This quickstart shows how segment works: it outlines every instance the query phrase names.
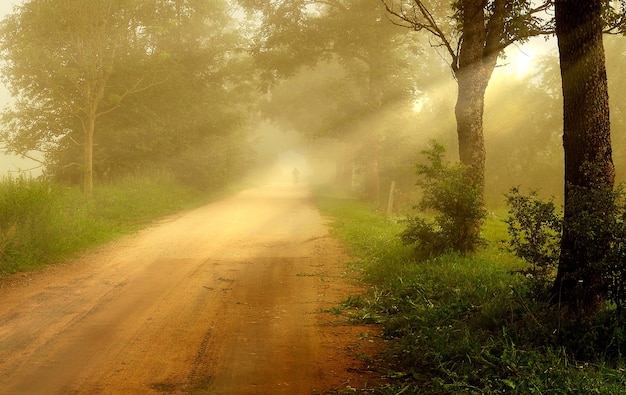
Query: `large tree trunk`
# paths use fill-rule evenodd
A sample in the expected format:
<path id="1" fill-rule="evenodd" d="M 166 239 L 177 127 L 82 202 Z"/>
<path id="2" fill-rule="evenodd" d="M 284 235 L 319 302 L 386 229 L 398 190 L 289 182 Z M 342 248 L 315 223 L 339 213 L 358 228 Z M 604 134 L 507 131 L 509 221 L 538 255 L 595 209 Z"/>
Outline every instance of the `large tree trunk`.
<path id="1" fill-rule="evenodd" d="M 564 105 L 564 121 L 563 142 L 565 154 L 565 198 L 564 225 L 558 273 L 553 289 L 554 301 L 568 306 L 578 312 L 593 312 L 601 300 L 601 279 L 599 271 L 593 267 L 601 261 L 609 246 L 610 235 L 605 234 L 610 228 L 612 214 L 605 209 L 600 210 L 600 202 L 596 201 L 603 191 L 611 191 L 614 184 L 614 168 L 612 158 L 605 58 L 602 37 L 602 0 L 555 0 L 556 26 L 560 58 Z"/>
<path id="2" fill-rule="evenodd" d="M 484 184 L 485 150 L 483 132 L 483 125 L 484 103 L 486 90 L 496 65 L 498 56 L 502 49 L 501 40 L 504 28 L 505 6 L 505 0 L 496 0 L 494 4 L 493 13 L 490 19 L 486 22 L 483 2 L 472 0 L 462 0 L 463 18 L 463 38 L 458 58 L 452 66 L 458 85 L 458 93 L 455 111 L 459 148 L 459 160 L 469 168 L 468 181 L 476 186 L 482 195 L 484 191 Z"/>
<path id="3" fill-rule="evenodd" d="M 481 76 L 477 66 L 472 65 L 457 73 L 458 93 L 455 111 L 456 118 L 460 161 L 468 167 L 468 182 L 476 186 L 482 194 L 484 187 L 485 152 L 483 131 L 483 122 L 484 100 L 486 85 Z"/>
<path id="4" fill-rule="evenodd" d="M 463 38 L 458 58 L 452 65 L 458 85 L 458 92 L 455 110 L 457 129 L 460 162 L 467 166 L 466 182 L 475 187 L 482 202 L 484 195 L 484 174 L 486 153 L 484 144 L 483 125 L 484 105 L 486 89 L 493 73 L 501 47 L 500 39 L 503 30 L 504 12 L 504 0 L 495 1 L 494 13 L 486 23 L 483 3 L 472 0 L 463 0 Z M 473 232 L 477 236 L 480 231 L 481 220 L 477 218 L 475 224 L 469 228 L 467 232 Z"/>

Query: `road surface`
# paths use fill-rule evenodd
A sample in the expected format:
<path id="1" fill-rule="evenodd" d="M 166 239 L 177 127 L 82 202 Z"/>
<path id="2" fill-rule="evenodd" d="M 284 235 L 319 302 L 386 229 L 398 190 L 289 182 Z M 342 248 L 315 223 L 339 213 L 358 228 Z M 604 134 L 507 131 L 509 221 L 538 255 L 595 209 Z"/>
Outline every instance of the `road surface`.
<path id="1" fill-rule="evenodd" d="M 289 187 L 269 188 L 251 189 L 225 200 L 169 218 L 132 236 L 126 237 L 70 262 L 35 273 L 19 274 L 0 280 L 0 394 L 300 394 L 323 393 L 330 389 L 362 386 L 376 377 L 358 357 L 378 347 L 371 328 L 337 324 L 338 317 L 322 312 L 359 290 L 345 274 L 347 257 L 331 237 L 306 188 Z"/>

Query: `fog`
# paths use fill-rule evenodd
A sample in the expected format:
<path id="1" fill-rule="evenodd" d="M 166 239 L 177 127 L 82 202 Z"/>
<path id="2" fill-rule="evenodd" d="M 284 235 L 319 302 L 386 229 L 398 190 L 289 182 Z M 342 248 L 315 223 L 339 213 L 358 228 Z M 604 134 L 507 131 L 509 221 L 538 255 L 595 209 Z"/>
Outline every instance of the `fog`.
<path id="1" fill-rule="evenodd" d="M 294 130 L 284 130 L 268 121 L 260 120 L 251 139 L 255 148 L 256 166 L 244 176 L 245 183 L 258 186 L 265 185 L 275 186 L 296 185 L 321 185 L 333 182 L 335 174 L 334 154 L 328 147 L 324 147 L 324 141 L 307 139 L 300 133 Z M 293 172 L 296 168 L 298 173 L 298 180 L 294 183 Z"/>
<path id="2" fill-rule="evenodd" d="M 189 17 L 190 29 L 178 33 L 203 35 L 187 41 L 204 43 L 195 49 L 172 45 L 166 40 L 152 45 L 163 45 L 168 57 L 178 57 L 166 80 L 139 90 L 96 122 L 93 173 L 96 181 L 107 181 L 120 175 L 149 169 L 168 170 L 184 181 L 215 178 L 210 182 L 196 182 L 203 187 L 216 187 L 239 179 L 250 185 L 293 185 L 293 172 L 297 168 L 299 185 L 334 184 L 361 196 L 380 201 L 394 181 L 404 197 L 411 199 L 415 182 L 414 167 L 430 140 L 435 139 L 445 145 L 450 161 L 459 160 L 454 110 L 457 86 L 445 56 L 423 36 L 383 23 L 379 17 L 372 26 L 346 26 L 361 35 L 353 39 L 337 37 L 321 8 L 308 8 L 300 17 L 312 19 L 320 26 L 318 30 L 296 31 L 290 26 L 264 25 L 260 16 L 264 8 L 242 2 L 241 8 L 224 1 L 222 10 L 202 9 L 205 25 L 199 29 Z M 484 115 L 484 128 L 486 151 L 486 195 L 488 203 L 498 205 L 509 188 L 519 185 L 524 189 L 539 189 L 542 194 L 559 197 L 563 188 L 560 83 L 555 39 L 535 38 L 526 43 L 511 45 L 500 59 L 487 90 Z M 38 134 L 24 128 L 12 130 L 13 148 L 46 160 L 46 175 L 68 183 L 80 183 L 83 137 L 77 121 L 65 117 L 60 126 L 45 120 L 32 121 L 32 126 L 47 129 Z M 623 179 L 625 132 L 623 62 L 626 45 L 617 38 L 607 37 L 607 62 L 611 95 L 614 155 L 619 180 Z M 1 156 L 0 173 L 36 168 L 38 163 L 13 156 Z M 132 76 L 132 66 L 109 81 L 109 87 L 147 80 L 145 75 Z M 0 99 L 5 106 L 13 103 L 4 88 L 0 87 Z M 0 14 L 6 15 L 16 2 L 0 3 Z M 324 48 L 324 34 L 335 34 L 333 46 Z M 31 135 L 50 136 L 47 141 L 29 141 Z M 109 97 L 123 97 L 112 88 Z M 111 62 L 121 71 L 127 64 Z M 195 56 L 208 64 L 198 66 Z M 41 168 L 30 174 L 42 175 Z"/>

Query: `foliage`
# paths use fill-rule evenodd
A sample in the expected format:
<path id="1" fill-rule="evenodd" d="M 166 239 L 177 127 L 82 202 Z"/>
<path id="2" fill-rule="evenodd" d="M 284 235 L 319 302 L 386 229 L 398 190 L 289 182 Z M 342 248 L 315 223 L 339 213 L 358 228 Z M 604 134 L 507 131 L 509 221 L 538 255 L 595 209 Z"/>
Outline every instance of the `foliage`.
<path id="1" fill-rule="evenodd" d="M 398 225 L 383 216 L 372 213 L 367 206 L 355 204 L 353 200 L 318 198 L 322 210 L 334 217 L 333 232 L 348 243 L 351 252 L 359 257 L 358 267 L 362 269 L 370 290 L 359 298 L 354 297 L 345 302 L 353 308 L 345 312 L 351 320 L 380 323 L 385 337 L 394 339 L 388 353 L 392 371 L 385 371 L 390 383 L 367 393 L 388 394 L 496 394 L 500 393 L 515 394 L 544 393 L 559 394 L 586 393 L 621 394 L 626 383 L 625 367 L 619 355 L 625 344 L 622 326 L 603 317 L 584 323 L 562 324 L 553 308 L 534 297 L 524 276 L 511 275 L 527 265 L 495 245 L 482 250 L 470 257 L 449 254 L 415 265 L 409 250 L 401 250 L 391 235 Z M 487 218 L 485 228 L 495 241 L 504 238 L 506 231 L 499 219 Z M 577 338 L 585 344 L 586 350 L 575 349 L 576 344 L 562 341 Z M 355 228 L 366 228 L 372 231 L 359 233 L 359 241 L 353 233 Z"/>
<path id="2" fill-rule="evenodd" d="M 616 315 L 622 314 L 626 305 L 626 269 L 624 265 L 626 261 L 626 197 L 623 184 L 613 189 L 596 185 L 591 187 L 571 186 L 570 191 L 570 204 L 569 209 L 577 214 L 569 218 L 567 230 L 570 235 L 571 244 L 569 250 L 572 255 L 568 259 L 576 259 L 575 264 L 584 261 L 585 265 L 576 265 L 579 269 L 568 275 L 574 278 L 581 278 L 590 283 L 593 288 L 587 290 L 595 293 L 602 300 L 606 299 L 617 307 Z"/>
<path id="3" fill-rule="evenodd" d="M 555 206 L 552 199 L 546 202 L 539 199 L 536 191 L 531 191 L 529 195 L 522 195 L 518 187 L 513 187 L 506 196 L 506 201 L 509 207 L 509 216 L 505 221 L 508 226 L 508 232 L 509 238 L 508 242 L 509 250 L 517 256 L 529 262 L 532 266 L 528 273 L 543 280 L 552 277 L 559 261 L 562 220 L 562 214 L 555 212 Z"/>
<path id="4" fill-rule="evenodd" d="M 623 264 L 626 260 L 626 213 L 622 186 L 613 190 L 602 188 L 587 188 L 575 187 L 570 190 L 571 208 L 579 214 L 570 223 L 569 231 L 576 235 L 574 247 L 588 264 L 589 273 L 574 272 L 570 275 L 587 280 L 598 279 L 592 291 L 609 304 L 599 311 L 598 317 L 581 315 L 558 324 L 558 342 L 579 358 L 597 358 L 599 354 L 605 358 L 620 358 L 626 343 L 626 337 L 621 328 L 624 318 L 624 310 L 626 299 L 626 270 Z M 546 285 L 554 279 L 557 266 L 561 257 L 562 215 L 555 212 L 553 201 L 541 201 L 535 192 L 523 196 L 516 187 L 507 196 L 510 211 L 507 220 L 510 251 L 534 266 L 528 272 L 535 286 L 530 295 L 542 299 L 546 293 Z M 558 311 L 557 315 L 562 318 L 568 311 Z"/>
<path id="5" fill-rule="evenodd" d="M 35 260 L 45 258 L 46 251 L 38 252 L 47 238 L 49 231 L 45 225 L 52 214 L 50 207 L 52 198 L 51 185 L 44 181 L 39 182 L 22 177 L 4 179 L 0 188 L 0 262 L 7 261 L 18 255 L 23 255 L 19 259 Z"/>
<path id="6" fill-rule="evenodd" d="M 223 187 L 231 181 L 240 177 L 252 164 L 254 156 L 247 147 L 247 141 L 244 135 L 234 136 L 210 136 L 196 146 L 190 147 L 182 153 L 168 161 L 170 171 L 177 180 L 184 185 L 204 191 L 212 191 Z"/>
<path id="7" fill-rule="evenodd" d="M 92 2 L 65 0 L 54 3 L 39 1 L 27 1 L 3 21 L 0 31 L 0 46 L 5 60 L 4 77 L 19 104 L 5 112 L 5 121 L 9 126 L 8 140 L 10 149 L 23 155 L 33 150 L 47 151 L 55 148 L 57 140 L 74 130 L 80 132 L 78 141 L 84 148 L 83 168 L 86 194 L 91 195 L 93 184 L 93 140 L 97 119 L 117 109 L 125 97 L 147 88 L 166 78 L 161 74 L 168 69 L 162 67 L 167 58 L 154 44 L 151 38 L 159 34 L 154 28 L 161 22 L 154 18 L 159 14 L 146 3 L 132 4 L 126 0 L 118 1 L 105 0 Z M 123 85 L 115 82 L 115 72 L 131 76 Z"/>
<path id="8" fill-rule="evenodd" d="M 432 222 L 420 217 L 409 217 L 407 227 L 400 237 L 407 244 L 415 244 L 417 256 L 423 259 L 454 251 L 462 253 L 474 251 L 480 245 L 480 235 L 476 230 L 485 218 L 486 212 L 482 203 L 482 197 L 480 189 L 476 184 L 467 182 L 467 167 L 461 164 L 453 165 L 444 162 L 445 150 L 443 146 L 431 140 L 431 149 L 423 152 L 429 163 L 417 165 L 418 184 L 423 192 L 422 199 L 416 208 L 423 210 L 434 210 L 437 214 Z"/>
<path id="9" fill-rule="evenodd" d="M 164 174 L 152 174 L 148 176 L 132 176 L 98 189 L 92 200 L 87 200 L 78 188 L 63 187 L 43 179 L 5 178 L 0 183 L 0 276 L 20 271 L 34 269 L 56 262 L 84 249 L 112 239 L 132 230 L 156 217 L 182 209 L 200 201 L 204 198 L 196 191 L 182 186 Z"/>
<path id="10" fill-rule="evenodd" d="M 214 135 L 226 136 L 243 130 L 247 103 L 252 102 L 253 92 L 250 86 L 256 75 L 247 68 L 249 57 L 244 55 L 245 43 L 225 1 L 190 0 L 185 2 L 110 0 L 91 2 L 65 0 L 58 2 L 26 1 L 1 23 L 0 42 L 4 60 L 3 77 L 16 99 L 16 104 L 4 113 L 5 128 L 2 137 L 11 153 L 27 154 L 33 151 L 43 151 L 48 174 L 64 181 L 76 182 L 92 168 L 94 177 L 105 180 L 163 165 L 189 148 L 204 145 L 204 140 Z M 93 146 L 93 162 L 88 160 L 89 146 Z M 247 141 L 233 138 L 243 146 Z"/>

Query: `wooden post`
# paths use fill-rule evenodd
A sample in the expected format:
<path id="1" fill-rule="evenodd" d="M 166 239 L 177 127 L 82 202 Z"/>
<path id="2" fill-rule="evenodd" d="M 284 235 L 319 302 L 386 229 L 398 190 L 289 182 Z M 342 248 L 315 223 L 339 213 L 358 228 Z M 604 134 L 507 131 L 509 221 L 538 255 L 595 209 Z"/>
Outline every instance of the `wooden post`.
<path id="1" fill-rule="evenodd" d="M 392 180 L 389 195 L 388 205 L 387 210 L 387 215 L 391 215 L 391 214 L 393 210 L 395 196 L 396 182 Z"/>

